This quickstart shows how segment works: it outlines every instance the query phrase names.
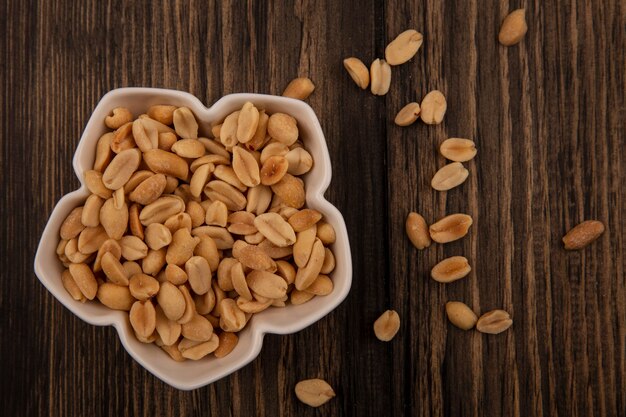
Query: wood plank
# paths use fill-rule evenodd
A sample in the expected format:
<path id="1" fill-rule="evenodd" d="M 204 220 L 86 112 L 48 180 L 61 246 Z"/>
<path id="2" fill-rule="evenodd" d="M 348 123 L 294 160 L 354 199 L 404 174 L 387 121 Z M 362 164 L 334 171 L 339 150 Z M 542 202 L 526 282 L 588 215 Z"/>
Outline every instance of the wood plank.
<path id="1" fill-rule="evenodd" d="M 626 415 L 626 254 L 625 159 L 625 6 L 618 0 L 550 2 L 450 2 L 366 1 L 358 3 L 304 0 L 251 1 L 232 4 L 211 1 L 93 2 L 26 2 L 0 1 L 0 27 L 6 28 L 0 44 L 1 173 L 0 306 L 1 402 L 7 415 L 61 415 L 362 416 L 371 415 L 522 416 Z M 354 267 L 353 290 L 334 313 L 296 335 L 266 336 L 262 353 L 252 364 L 212 385 L 188 393 L 173 389 L 144 370 L 125 352 L 114 329 L 90 326 L 75 317 L 50 295 L 34 276 L 32 262 L 41 231 L 57 199 L 79 186 L 70 161 L 91 112 L 104 92 L 123 86 L 152 86 L 190 91 L 208 105 L 230 92 L 278 93 L 295 76 L 310 76 L 317 88 L 308 101 L 321 120 L 330 151 L 334 176 L 326 197 L 344 213 L 351 241 Z M 343 58 L 356 55 L 367 64 L 383 55 L 387 41 L 411 26 L 424 34 L 424 45 L 413 60 L 394 69 L 390 94 L 379 98 L 357 88 L 340 65 Z M 471 213 L 475 223 L 464 240 L 418 252 L 405 237 L 404 222 L 409 211 L 419 211 L 431 222 L 453 211 Z M 465 185 L 445 193 L 432 191 L 429 179 L 445 161 L 437 152 L 438 145 L 449 136 L 474 138 L 479 150 Z M 462 300 L 480 312 L 502 307 L 513 315 L 514 327 L 499 337 L 461 331 L 448 324 L 443 307 L 448 300 Z M 436 88 L 445 92 L 449 107 L 443 125 L 398 127 L 391 121 L 401 106 Z M 564 252 L 560 238 L 569 228 L 588 217 L 604 220 L 608 232 L 583 252 Z M 292 389 L 299 379 L 325 377 L 336 389 L 337 397 L 317 411 L 296 401 Z M 517 47 L 505 48 L 496 43 L 500 22 L 511 9 L 526 5 L 529 33 Z M 445 286 L 429 279 L 430 267 L 445 257 L 463 254 L 474 267 L 468 278 Z M 403 321 L 399 335 L 389 344 L 373 337 L 372 322 L 387 308 L 397 309 Z"/>

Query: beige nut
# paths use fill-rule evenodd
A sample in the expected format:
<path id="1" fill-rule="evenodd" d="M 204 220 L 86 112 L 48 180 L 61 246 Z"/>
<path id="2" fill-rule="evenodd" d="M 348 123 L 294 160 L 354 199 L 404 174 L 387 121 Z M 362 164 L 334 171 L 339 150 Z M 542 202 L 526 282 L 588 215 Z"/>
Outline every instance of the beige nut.
<path id="1" fill-rule="evenodd" d="M 281 247 L 274 244 L 268 239 L 265 239 L 259 243 L 258 247 L 262 249 L 273 259 L 279 259 L 288 257 L 292 256 L 293 252 L 293 245 Z"/>
<path id="2" fill-rule="evenodd" d="M 154 174 L 147 178 L 139 184 L 137 186 L 129 195 L 129 200 L 144 205 L 150 204 L 159 198 L 163 193 L 165 189 L 167 181 L 164 174 Z"/>
<path id="3" fill-rule="evenodd" d="M 257 300 L 250 299 L 246 299 L 242 297 L 238 297 L 236 302 L 238 307 L 245 313 L 249 314 L 253 314 L 258 313 L 266 309 L 271 306 L 273 300 L 264 301 L 266 302 L 261 302 Z"/>
<path id="4" fill-rule="evenodd" d="M 142 269 L 144 273 L 150 275 L 155 276 L 161 272 L 166 263 L 166 249 L 162 248 L 163 249 L 154 250 L 150 249 L 147 254 L 142 260 Z"/>
<path id="5" fill-rule="evenodd" d="M 217 283 L 219 288 L 224 291 L 230 291 L 234 290 L 234 287 L 232 279 L 232 268 L 236 265 L 241 263 L 234 258 L 226 257 L 220 261 L 218 266 L 217 275 Z"/>
<path id="6" fill-rule="evenodd" d="M 199 141 L 204 145 L 208 155 L 207 156 L 217 157 L 221 157 L 226 160 L 227 164 L 231 155 L 219 141 L 220 140 L 214 140 L 206 138 L 198 138 Z"/>
<path id="7" fill-rule="evenodd" d="M 279 182 L 271 186 L 272 191 L 287 205 L 299 209 L 304 205 L 306 197 L 303 181 L 287 173 L 282 178 Z"/>
<path id="8" fill-rule="evenodd" d="M 233 154 L 232 167 L 238 179 L 247 187 L 253 187 L 261 183 L 259 165 L 251 153 L 241 147 L 237 146 L 232 149 Z"/>
<path id="9" fill-rule="evenodd" d="M 122 286 L 110 283 L 103 283 L 98 288 L 96 296 L 100 302 L 108 308 L 116 310 L 129 311 L 136 300 L 132 296 L 127 286 Z"/>
<path id="10" fill-rule="evenodd" d="M 107 239 L 109 240 L 104 241 L 98 250 L 96 258 L 93 265 L 93 271 L 96 272 L 100 271 L 102 268 L 101 264 L 102 258 L 106 253 L 110 252 L 113 257 L 118 260 L 121 258 L 121 247 L 118 242 L 112 239 Z"/>
<path id="11" fill-rule="evenodd" d="M 65 239 L 67 240 L 72 239 L 78 236 L 85 228 L 85 226 L 82 222 L 82 217 L 84 208 L 82 207 L 77 207 L 72 210 L 65 219 L 62 224 L 59 232 L 61 239 Z M 98 225 L 96 224 L 94 227 Z"/>
<path id="12" fill-rule="evenodd" d="M 272 272 L 276 271 L 276 264 L 269 255 L 268 255 L 261 249 L 256 246 L 246 244 L 239 252 L 237 256 L 233 254 L 242 264 L 244 266 L 253 270 L 263 270 Z"/>
<path id="13" fill-rule="evenodd" d="M 259 185 L 248 190 L 247 197 L 247 201 L 245 209 L 247 211 L 258 215 L 266 212 L 271 202 L 272 196 L 272 190 L 268 187 L 263 185 Z"/>
<path id="14" fill-rule="evenodd" d="M 250 102 L 246 102 L 240 111 L 237 121 L 237 128 L 236 135 L 239 142 L 246 143 L 252 139 L 256 131 L 259 121 L 259 110 Z"/>
<path id="15" fill-rule="evenodd" d="M 315 295 L 311 293 L 304 291 L 300 291 L 296 289 L 293 289 L 290 294 L 290 300 L 291 304 L 296 305 L 304 304 L 305 303 L 311 300 Z"/>
<path id="16" fill-rule="evenodd" d="M 194 301 L 186 285 L 180 285 L 179 288 L 185 300 L 185 311 L 182 316 L 178 321 L 179 324 L 185 324 L 190 322 L 194 318 L 197 313 Z"/>
<path id="17" fill-rule="evenodd" d="M 201 295 L 206 293 L 211 288 L 211 271 L 208 263 L 206 259 L 200 256 L 191 256 L 185 263 L 185 270 L 187 274 L 189 283 L 194 293 Z"/>
<path id="18" fill-rule="evenodd" d="M 168 281 L 176 286 L 184 284 L 188 279 L 187 274 L 184 269 L 183 269 L 177 265 L 173 264 L 168 264 L 165 269 L 165 276 Z"/>
<path id="19" fill-rule="evenodd" d="M 143 114 L 138 117 L 146 124 L 148 124 L 156 129 L 159 134 L 164 133 L 174 133 L 174 129 L 173 129 L 166 125 L 156 120 L 151 118 L 146 114 Z"/>
<path id="20" fill-rule="evenodd" d="M 166 260 L 168 264 L 184 265 L 192 256 L 195 246 L 199 243 L 199 239 L 191 235 L 188 229 L 184 228 L 181 228 L 172 235 L 172 241 L 167 249 Z"/>
<path id="21" fill-rule="evenodd" d="M 124 193 L 129 194 L 133 192 L 142 182 L 154 175 L 153 171 L 145 170 L 139 170 L 134 172 L 124 186 Z"/>
<path id="22" fill-rule="evenodd" d="M 142 271 L 141 267 L 137 262 L 131 261 L 127 261 L 122 265 L 126 273 L 126 277 L 130 277 L 136 274 L 142 273 Z"/>
<path id="23" fill-rule="evenodd" d="M 478 317 L 470 307 L 465 304 L 461 302 L 455 301 L 447 302 L 445 307 L 447 316 L 450 322 L 457 327 L 463 330 L 469 330 L 473 328 L 476 324 Z"/>
<path id="24" fill-rule="evenodd" d="M 307 229 L 297 233 L 296 240 L 293 247 L 293 255 L 294 261 L 298 267 L 302 268 L 306 266 L 312 253 L 313 245 L 315 241 L 317 234 L 317 227 L 314 223 L 314 225 Z"/>
<path id="25" fill-rule="evenodd" d="M 208 314 L 214 309 L 215 305 L 216 298 L 215 293 L 211 287 L 208 292 L 202 295 L 193 294 L 194 301 L 196 308 L 196 312 L 199 314 L 204 315 Z"/>
<path id="26" fill-rule="evenodd" d="M 161 307 L 158 304 L 155 308 L 156 315 L 155 328 L 164 345 L 169 346 L 174 345 L 178 340 L 181 334 L 181 325 L 175 321 L 171 320 L 166 316 Z"/>
<path id="27" fill-rule="evenodd" d="M 308 288 L 319 275 L 324 261 L 325 252 L 323 244 L 320 239 L 316 238 L 312 248 L 311 253 L 306 266 L 298 268 L 295 280 L 295 288 L 302 291 Z"/>
<path id="28" fill-rule="evenodd" d="M 192 226 L 191 217 L 186 213 L 179 213 L 171 216 L 167 219 L 163 225 L 170 230 L 170 233 L 174 233 L 178 230 L 184 228 L 190 231 L 192 230 Z"/>
<path id="29" fill-rule="evenodd" d="M 318 223 L 322 219 L 322 215 L 319 211 L 312 209 L 303 209 L 290 216 L 288 219 L 288 222 L 292 227 L 295 232 L 301 232 L 310 228 Z"/>
<path id="30" fill-rule="evenodd" d="M 100 247 L 109 237 L 106 232 L 102 226 L 98 226 L 96 227 L 86 227 L 80 234 L 77 241 L 77 247 L 79 251 L 83 254 L 91 254 L 97 252 Z"/>
<path id="31" fill-rule="evenodd" d="M 432 188 L 439 191 L 446 191 L 464 183 L 470 172 L 459 162 L 452 162 L 452 163 L 445 165 L 436 172 L 431 181 Z"/>
<path id="32" fill-rule="evenodd" d="M 415 102 L 410 102 L 401 109 L 397 114 L 394 120 L 394 123 L 399 126 L 408 126 L 414 123 L 418 118 L 421 110 L 419 103 Z"/>
<path id="33" fill-rule="evenodd" d="M 105 187 L 111 190 L 116 190 L 124 186 L 131 176 L 137 169 L 141 161 L 141 150 L 134 148 L 122 151 L 116 155 L 107 167 L 102 176 L 102 181 Z"/>
<path id="34" fill-rule="evenodd" d="M 213 177 L 218 180 L 221 180 L 232 186 L 242 192 L 244 192 L 249 188 L 241 182 L 237 176 L 234 170 L 231 166 L 223 165 L 217 165 L 213 173 Z"/>
<path id="35" fill-rule="evenodd" d="M 172 239 L 172 235 L 169 229 L 162 224 L 158 223 L 152 223 L 146 227 L 145 232 L 145 242 L 150 249 L 154 250 L 158 250 L 167 246 L 171 243 Z"/>
<path id="36" fill-rule="evenodd" d="M 376 336 L 379 340 L 387 342 L 393 339 L 399 330 L 400 328 L 400 319 L 398 313 L 394 310 L 387 310 L 375 321 L 373 326 L 374 330 Z"/>
<path id="37" fill-rule="evenodd" d="M 234 262 L 227 272 L 228 277 L 233 288 L 242 298 L 248 300 L 252 300 L 253 298 L 247 283 L 245 274 L 243 270 L 243 265 L 239 262 Z"/>
<path id="38" fill-rule="evenodd" d="M 295 176 L 302 175 L 310 171 L 313 165 L 313 159 L 309 152 L 302 148 L 298 147 L 291 150 L 284 156 L 288 163 L 288 173 Z"/>
<path id="39" fill-rule="evenodd" d="M 228 229 L 232 234 L 243 235 L 254 234 L 258 232 L 254 224 L 255 215 L 251 213 L 246 211 L 238 211 L 230 214 L 227 219 L 228 225 L 229 223 Z"/>
<path id="40" fill-rule="evenodd" d="M 465 236 L 468 232 L 473 222 L 472 218 L 466 214 L 457 213 L 446 216 L 430 226 L 429 229 L 431 239 L 439 243 L 446 243 L 457 240 Z"/>
<path id="41" fill-rule="evenodd" d="M 235 111 L 229 115 L 225 118 L 220 130 L 220 134 L 219 138 L 221 143 L 227 148 L 231 148 L 237 145 L 238 141 L 237 137 L 238 125 L 240 111 Z"/>
<path id="42" fill-rule="evenodd" d="M 238 211 L 242 210 L 246 207 L 247 201 L 245 196 L 241 192 L 231 185 L 221 180 L 210 181 L 205 187 L 204 190 L 205 195 L 213 201 L 222 201 L 230 211 Z"/>
<path id="43" fill-rule="evenodd" d="M 160 283 L 160 289 L 156 298 L 164 313 L 169 320 L 176 321 L 182 317 L 185 311 L 186 305 L 185 299 L 182 293 L 176 286 L 169 282 Z"/>
<path id="44" fill-rule="evenodd" d="M 315 88 L 314 84 L 309 78 L 305 77 L 300 77 L 294 79 L 289 83 L 285 89 L 282 94 L 283 96 L 297 99 L 304 100 L 308 98 L 313 92 Z"/>
<path id="45" fill-rule="evenodd" d="M 274 155 L 267 159 L 263 165 L 260 171 L 260 178 L 263 185 L 269 186 L 275 184 L 280 181 L 287 172 L 289 167 L 289 163 L 285 157 L 277 155 Z"/>
<path id="46" fill-rule="evenodd" d="M 313 282 L 311 285 L 304 290 L 305 291 L 318 296 L 324 296 L 330 294 L 333 290 L 334 286 L 332 280 L 326 275 L 320 274 Z"/>
<path id="47" fill-rule="evenodd" d="M 200 197 L 203 189 L 215 168 L 214 164 L 208 163 L 202 165 L 196 169 L 191 178 L 190 183 L 190 188 L 191 194 L 195 197 Z"/>
<path id="48" fill-rule="evenodd" d="M 420 116 L 423 122 L 430 125 L 435 124 L 440 124 L 443 120 L 447 107 L 446 99 L 442 93 L 437 90 L 433 90 L 426 95 L 422 100 L 421 107 Z"/>
<path id="49" fill-rule="evenodd" d="M 165 125 L 173 125 L 173 114 L 177 107 L 170 105 L 153 105 L 148 108 L 147 114 L 150 118 L 155 120 Z"/>
<path id="50" fill-rule="evenodd" d="M 212 272 L 216 271 L 218 267 L 220 260 L 220 255 L 217 246 L 215 242 L 212 237 L 206 236 L 199 236 L 200 241 L 199 242 L 194 249 L 194 255 L 201 256 L 206 259 Z"/>
<path id="51" fill-rule="evenodd" d="M 195 201 L 188 201 L 186 205 L 186 214 L 188 214 L 191 220 L 192 228 L 200 226 L 205 223 L 205 213 L 204 209 L 201 204 Z"/>
<path id="52" fill-rule="evenodd" d="M 238 337 L 236 333 L 223 331 L 219 335 L 219 345 L 217 349 L 213 352 L 216 358 L 222 358 L 226 356 L 232 352 L 238 343 Z"/>
<path id="53" fill-rule="evenodd" d="M 130 206 L 129 211 L 129 227 L 132 235 L 137 237 L 143 240 L 144 238 L 144 230 L 139 217 L 140 213 L 140 204 L 135 203 Z"/>
<path id="54" fill-rule="evenodd" d="M 370 80 L 370 75 L 369 71 L 363 62 L 357 58 L 353 57 L 343 59 L 343 64 L 350 76 L 353 80 L 361 89 L 365 89 L 368 87 Z"/>
<path id="55" fill-rule="evenodd" d="M 153 149 L 143 154 L 143 159 L 146 164 L 153 172 L 171 176 L 178 178 L 182 180 L 186 180 L 188 176 L 189 168 L 185 160 L 176 154 L 160 149 Z"/>
<path id="56" fill-rule="evenodd" d="M 221 313 L 219 323 L 221 329 L 227 332 L 237 332 L 243 329 L 247 322 L 244 312 L 236 304 L 235 300 L 228 298 L 221 301 Z"/>
<path id="57" fill-rule="evenodd" d="M 459 162 L 465 162 L 474 158 L 477 152 L 474 142 L 468 139 L 458 138 L 450 138 L 441 143 L 439 150 L 442 156 L 449 160 Z"/>
<path id="58" fill-rule="evenodd" d="M 110 281 L 116 285 L 125 286 L 129 286 L 129 276 L 126 270 L 120 262 L 118 257 L 116 257 L 112 252 L 107 252 L 102 256 L 101 263 L 102 269 L 105 274 Z"/>
<path id="59" fill-rule="evenodd" d="M 402 64 L 410 60 L 417 52 L 421 46 L 423 41 L 423 37 L 422 34 L 413 29 L 409 29 L 399 34 L 385 49 L 385 58 L 388 63 L 393 66 Z"/>
<path id="60" fill-rule="evenodd" d="M 145 258 L 148 252 L 148 248 L 146 244 L 140 239 L 135 236 L 123 236 L 119 241 L 120 246 L 122 251 L 122 257 L 129 261 L 133 261 Z"/>
<path id="61" fill-rule="evenodd" d="M 112 114 L 105 117 L 104 121 L 106 126 L 111 129 L 117 129 L 123 125 L 132 121 L 133 116 L 131 112 L 127 108 L 123 107 L 117 107 L 112 110 Z"/>
<path id="62" fill-rule="evenodd" d="M 158 149 L 159 149 L 170 152 L 172 147 L 174 144 L 178 139 L 178 138 L 175 133 L 167 132 L 163 132 L 165 133 L 159 133 L 158 136 Z"/>
<path id="63" fill-rule="evenodd" d="M 335 269 L 336 263 L 335 258 L 333 253 L 329 248 L 325 248 L 325 252 L 324 261 L 322 267 L 320 271 L 321 274 L 329 274 Z"/>
<path id="64" fill-rule="evenodd" d="M 595 220 L 588 220 L 579 224 L 570 230 L 562 239 L 566 250 L 577 250 L 585 247 L 600 237 L 605 232 L 605 227 L 602 222 Z"/>
<path id="65" fill-rule="evenodd" d="M 234 243 L 234 239 L 227 229 L 221 227 L 211 226 L 200 226 L 192 230 L 192 235 L 201 238 L 205 236 L 212 238 L 216 245 L 217 249 L 222 250 L 231 249 Z"/>
<path id="66" fill-rule="evenodd" d="M 219 343 L 219 339 L 217 334 L 213 333 L 210 338 L 210 339 L 204 342 L 191 341 L 191 340 L 184 338 L 181 341 L 178 345 L 178 349 L 183 357 L 188 359 L 195 360 L 199 360 L 213 352 L 218 348 Z"/>
<path id="67" fill-rule="evenodd" d="M 136 119 L 132 125 L 132 133 L 138 148 L 143 152 L 158 148 L 159 143 L 158 138 L 159 133 L 153 125 L 144 122 L 143 119 Z"/>
<path id="68" fill-rule="evenodd" d="M 506 311 L 497 309 L 483 314 L 481 315 L 476 324 L 476 329 L 483 333 L 494 334 L 498 334 L 508 329 L 513 323 L 513 322 L 509 315 Z"/>
<path id="69" fill-rule="evenodd" d="M 326 403 L 336 395 L 331 386 L 325 381 L 321 379 L 309 379 L 298 382 L 295 387 L 295 393 L 298 399 L 305 404 L 314 407 L 318 407 Z"/>
<path id="70" fill-rule="evenodd" d="M 263 147 L 269 138 L 267 134 L 267 124 L 269 119 L 269 115 L 264 112 L 266 111 L 262 110 L 259 113 L 259 121 L 255 132 L 251 140 L 244 144 L 245 148 L 251 151 L 255 151 Z"/>
<path id="71" fill-rule="evenodd" d="M 82 225 L 90 227 L 97 227 L 100 223 L 100 210 L 105 200 L 95 194 L 91 194 L 87 199 L 81 213 L 80 222 Z"/>
<path id="72" fill-rule="evenodd" d="M 70 272 L 67 269 L 63 271 L 61 278 L 62 278 L 62 283 L 64 287 L 74 300 L 79 301 L 83 303 L 87 300 L 74 280 Z"/>
<path id="73" fill-rule="evenodd" d="M 164 195 L 146 206 L 142 209 L 139 217 L 141 222 L 144 226 L 148 226 L 153 223 L 162 223 L 172 216 L 183 212 L 185 204 L 183 200 L 176 196 L 168 195 Z"/>
<path id="74" fill-rule="evenodd" d="M 84 180 L 85 184 L 91 193 L 95 194 L 104 199 L 109 199 L 112 195 L 112 191 L 105 186 L 102 180 L 103 174 L 97 171 L 93 170 L 89 170 L 84 172 Z"/>
<path id="75" fill-rule="evenodd" d="M 173 113 L 173 122 L 177 135 L 184 139 L 196 139 L 198 136 L 198 124 L 193 114 L 189 108 L 185 107 L 178 107 Z"/>
<path id="76" fill-rule="evenodd" d="M 205 148 L 203 144 L 196 139 L 181 139 L 172 145 L 171 151 L 180 157 L 185 158 L 199 158 L 205 155 Z"/>
<path id="77" fill-rule="evenodd" d="M 152 297 L 156 295 L 159 291 L 160 286 L 158 281 L 153 277 L 142 273 L 131 276 L 128 286 L 132 296 L 138 300 L 142 301 L 147 300 Z"/>
<path id="78" fill-rule="evenodd" d="M 68 241 L 65 245 L 64 250 L 64 256 L 72 263 L 84 263 L 89 261 L 92 256 L 93 255 L 81 253 L 78 248 L 78 238 L 73 238 Z"/>
<path id="79" fill-rule="evenodd" d="M 114 135 L 111 141 L 111 147 L 112 151 L 118 154 L 125 150 L 131 149 L 136 147 L 136 143 L 132 134 L 132 122 L 129 122 L 119 127 L 114 133 Z"/>
<path id="80" fill-rule="evenodd" d="M 416 248 L 421 250 L 431 246 L 431 239 L 427 223 L 421 215 L 412 211 L 407 217 L 406 224 L 406 233 L 412 243 Z"/>
<path id="81" fill-rule="evenodd" d="M 187 360 L 187 358 L 182 356 L 182 354 L 179 349 L 177 344 L 175 344 L 170 346 L 164 345 L 160 346 L 160 348 L 168 354 L 171 358 L 177 362 L 183 362 Z"/>
<path id="82" fill-rule="evenodd" d="M 277 299 L 286 295 L 287 287 L 287 283 L 279 276 L 270 272 L 253 270 L 248 274 L 246 279 L 249 288 L 253 291 L 261 296 L 273 299 Z"/>
<path id="83" fill-rule="evenodd" d="M 452 256 L 441 261 L 431 269 L 431 277 L 436 281 L 443 283 L 449 283 L 460 279 L 468 275 L 472 271 L 467 258 L 460 256 Z"/>
<path id="84" fill-rule="evenodd" d="M 324 221 L 320 221 L 317 225 L 317 236 L 321 241 L 325 245 L 329 245 L 333 244 L 336 240 L 336 233 L 334 228 L 331 224 Z"/>
<path id="85" fill-rule="evenodd" d="M 270 136 L 286 146 L 290 146 L 296 142 L 299 134 L 296 119 L 289 115 L 282 113 L 275 113 L 270 116 L 268 121 L 267 130 Z"/>
<path id="86" fill-rule="evenodd" d="M 109 237 L 118 241 L 123 236 L 127 228 L 129 219 L 129 213 L 127 205 L 124 203 L 120 209 L 117 209 L 114 204 L 114 199 L 110 198 L 105 201 L 100 210 L 100 222 Z"/>
<path id="87" fill-rule="evenodd" d="M 99 172 L 104 172 L 104 171 L 112 159 L 114 155 L 111 149 L 111 143 L 114 137 L 114 132 L 108 132 L 101 136 L 97 143 L 96 147 L 94 164 L 93 165 L 93 169 Z"/>
<path id="88" fill-rule="evenodd" d="M 390 86 L 391 78 L 391 69 L 388 63 L 384 60 L 377 59 L 372 62 L 370 69 L 370 75 L 371 83 L 370 87 L 372 94 L 381 96 L 387 94 Z"/>
<path id="89" fill-rule="evenodd" d="M 255 217 L 254 224 L 258 231 L 275 245 L 281 247 L 289 246 L 294 244 L 296 240 L 295 234 L 291 226 L 277 213 L 265 213 Z"/>
<path id="90" fill-rule="evenodd" d="M 93 300 L 96 295 L 98 285 L 94 275 L 90 268 L 84 263 L 77 264 L 69 264 L 69 272 L 73 280 L 76 284 L 80 290 L 83 295 L 89 300 Z"/>
<path id="91" fill-rule="evenodd" d="M 272 156 L 284 156 L 290 151 L 289 146 L 285 144 L 278 141 L 271 141 L 262 149 L 260 161 L 262 165 Z"/>
<path id="92" fill-rule="evenodd" d="M 520 42 L 527 32 L 528 27 L 525 18 L 525 9 L 517 9 L 505 17 L 501 26 L 498 37 L 500 43 L 505 46 L 511 46 Z"/>
<path id="93" fill-rule="evenodd" d="M 154 306 L 149 299 L 146 301 L 136 301 L 132 306 L 129 314 L 130 322 L 137 336 L 147 339 L 152 335 L 156 327 L 156 312 Z"/>
<path id="94" fill-rule="evenodd" d="M 190 340 L 195 341 L 201 342 L 209 340 L 213 334 L 213 327 L 209 321 L 204 317 L 196 313 L 189 322 L 182 324 L 182 336 Z"/>

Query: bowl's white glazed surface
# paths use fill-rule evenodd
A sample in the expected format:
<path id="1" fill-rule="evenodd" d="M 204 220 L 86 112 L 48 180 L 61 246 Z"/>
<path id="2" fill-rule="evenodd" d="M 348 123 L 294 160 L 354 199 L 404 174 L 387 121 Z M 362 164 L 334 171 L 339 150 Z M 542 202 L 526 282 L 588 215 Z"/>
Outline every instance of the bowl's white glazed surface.
<path id="1" fill-rule="evenodd" d="M 123 345 L 133 358 L 154 375 L 176 388 L 188 390 L 208 384 L 233 372 L 249 363 L 259 354 L 265 333 L 286 334 L 299 331 L 325 316 L 342 302 L 351 287 L 352 273 L 351 257 L 346 227 L 341 213 L 322 197 L 331 180 L 331 166 L 326 142 L 318 120 L 312 109 L 302 101 L 283 97 L 255 94 L 234 94 L 223 97 L 208 109 L 194 96 L 181 91 L 146 88 L 121 88 L 107 93 L 100 101 L 88 122 L 77 148 L 73 161 L 74 170 L 81 183 L 79 189 L 61 198 L 53 210 L 41 238 L 35 259 L 35 272 L 42 283 L 59 301 L 82 320 L 95 325 L 111 325 L 115 327 Z M 129 322 L 127 312 L 110 310 L 95 300 L 83 304 L 71 298 L 62 285 L 61 274 L 64 269 L 55 253 L 61 223 L 73 208 L 82 204 L 89 194 L 83 180 L 83 173 L 93 165 L 97 140 L 107 130 L 103 121 L 113 108 L 120 106 L 129 108 L 134 115 L 144 113 L 150 105 L 169 104 L 189 107 L 198 119 L 201 135 L 209 134 L 211 122 L 223 120 L 230 113 L 240 108 L 247 100 L 266 110 L 270 113 L 279 112 L 288 113 L 297 119 L 302 140 L 315 161 L 313 169 L 303 177 L 305 181 L 307 206 L 323 213 L 327 222 L 334 226 L 337 238 L 331 247 L 336 257 L 336 268 L 331 274 L 334 284 L 333 293 L 323 297 L 316 297 L 302 305 L 289 305 L 284 308 L 271 308 L 253 316 L 244 330 L 239 333 L 239 343 L 229 355 L 220 359 L 212 357 L 197 361 L 175 362 L 156 345 L 140 343 L 135 337 Z"/>

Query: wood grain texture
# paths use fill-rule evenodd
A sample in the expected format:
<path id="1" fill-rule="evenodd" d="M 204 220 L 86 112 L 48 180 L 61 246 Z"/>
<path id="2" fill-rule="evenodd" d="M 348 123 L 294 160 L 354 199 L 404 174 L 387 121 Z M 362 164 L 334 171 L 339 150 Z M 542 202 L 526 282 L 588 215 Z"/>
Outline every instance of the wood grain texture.
<path id="1" fill-rule="evenodd" d="M 623 1 L 374 1 L 210 1 L 90 2 L 1 0 L 0 5 L 0 72 L 2 225 L 0 283 L 1 399 L 3 415 L 98 416 L 140 415 L 219 416 L 443 416 L 626 416 L 626 199 L 625 6 Z M 70 163 L 81 132 L 100 97 L 111 89 L 124 86 L 164 87 L 189 91 L 208 105 L 229 92 L 279 93 L 295 76 L 310 76 L 318 87 L 308 101 L 319 116 L 329 146 L 334 174 L 327 196 L 345 215 L 353 251 L 354 283 L 348 299 L 332 314 L 296 335 L 266 337 L 261 355 L 252 364 L 212 385 L 188 393 L 173 389 L 146 372 L 125 353 L 113 328 L 93 327 L 74 317 L 44 289 L 33 273 L 32 263 L 39 236 L 57 199 L 79 186 Z M 341 59 L 353 55 L 368 63 L 384 54 L 386 43 L 408 27 L 424 33 L 424 45 L 413 60 L 394 69 L 389 95 L 377 98 L 355 86 L 342 68 Z M 417 252 L 404 234 L 404 219 L 414 209 L 431 222 L 454 211 L 472 214 L 474 225 L 466 239 Z M 446 162 L 436 151 L 446 137 L 473 137 L 480 152 L 467 166 L 471 174 L 465 184 L 448 192 L 434 192 L 429 185 L 433 173 Z M 480 312 L 500 307 L 512 313 L 514 328 L 496 337 L 450 327 L 443 308 L 447 300 L 461 300 Z M 443 125 L 396 127 L 391 120 L 406 102 L 418 100 L 433 88 L 445 92 L 449 108 Z M 300 379 L 324 377 L 336 388 L 337 397 L 317 411 L 296 401 L 292 388 Z M 564 252 L 560 238 L 573 225 L 593 217 L 607 224 L 606 234 L 582 252 Z M 467 279 L 445 286 L 428 278 L 431 266 L 452 254 L 469 257 L 473 270 Z M 496 43 L 499 24 L 510 10 L 525 6 L 529 29 L 521 44 L 507 49 Z M 370 327 L 381 311 L 394 307 L 403 319 L 400 334 L 390 343 L 377 342 Z"/>

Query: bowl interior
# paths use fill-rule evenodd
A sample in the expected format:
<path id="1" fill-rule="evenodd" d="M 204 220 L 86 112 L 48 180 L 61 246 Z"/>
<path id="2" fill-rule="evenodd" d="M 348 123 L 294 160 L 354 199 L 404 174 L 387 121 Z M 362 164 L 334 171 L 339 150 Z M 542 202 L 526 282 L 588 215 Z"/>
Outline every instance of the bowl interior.
<path id="1" fill-rule="evenodd" d="M 167 383 L 181 389 L 191 389 L 207 384 L 233 372 L 253 360 L 259 354 L 264 333 L 288 334 L 300 330 L 325 316 L 345 298 L 350 288 L 352 276 L 351 258 L 347 232 L 343 218 L 339 211 L 324 199 L 323 194 L 330 182 L 331 176 L 330 160 L 323 133 L 313 110 L 306 104 L 298 100 L 281 97 L 256 94 L 235 94 L 224 97 L 208 109 L 195 97 L 187 93 L 171 90 L 140 88 L 124 88 L 112 91 L 103 97 L 90 118 L 76 151 L 73 162 L 74 169 L 81 182 L 79 189 L 65 196 L 57 203 L 42 236 L 35 260 L 35 270 L 40 280 L 53 295 L 75 314 L 87 322 L 97 325 L 113 325 L 117 330 L 124 347 L 145 368 Z M 94 300 L 83 304 L 72 299 L 63 287 L 60 278 L 63 268 L 55 253 L 60 225 L 71 210 L 84 202 L 89 193 L 83 182 L 83 172 L 92 168 L 96 142 L 106 131 L 103 121 L 112 109 L 119 106 L 128 107 L 134 115 L 142 114 L 152 104 L 170 104 L 189 107 L 194 113 L 199 122 L 201 135 L 210 136 L 211 122 L 223 120 L 230 113 L 240 108 L 247 101 L 251 101 L 258 107 L 266 109 L 269 113 L 280 112 L 288 113 L 297 119 L 303 142 L 315 161 L 312 170 L 304 176 L 308 207 L 317 209 L 324 214 L 326 220 L 336 229 L 337 241 L 331 246 L 336 259 L 336 269 L 330 274 L 334 284 L 334 291 L 327 296 L 317 297 L 302 305 L 289 305 L 284 308 L 271 308 L 253 316 L 244 330 L 240 332 L 238 345 L 228 356 L 218 359 L 212 357 L 198 361 L 175 362 L 156 345 L 140 343 L 135 337 L 129 323 L 127 313 L 111 310 Z"/>

